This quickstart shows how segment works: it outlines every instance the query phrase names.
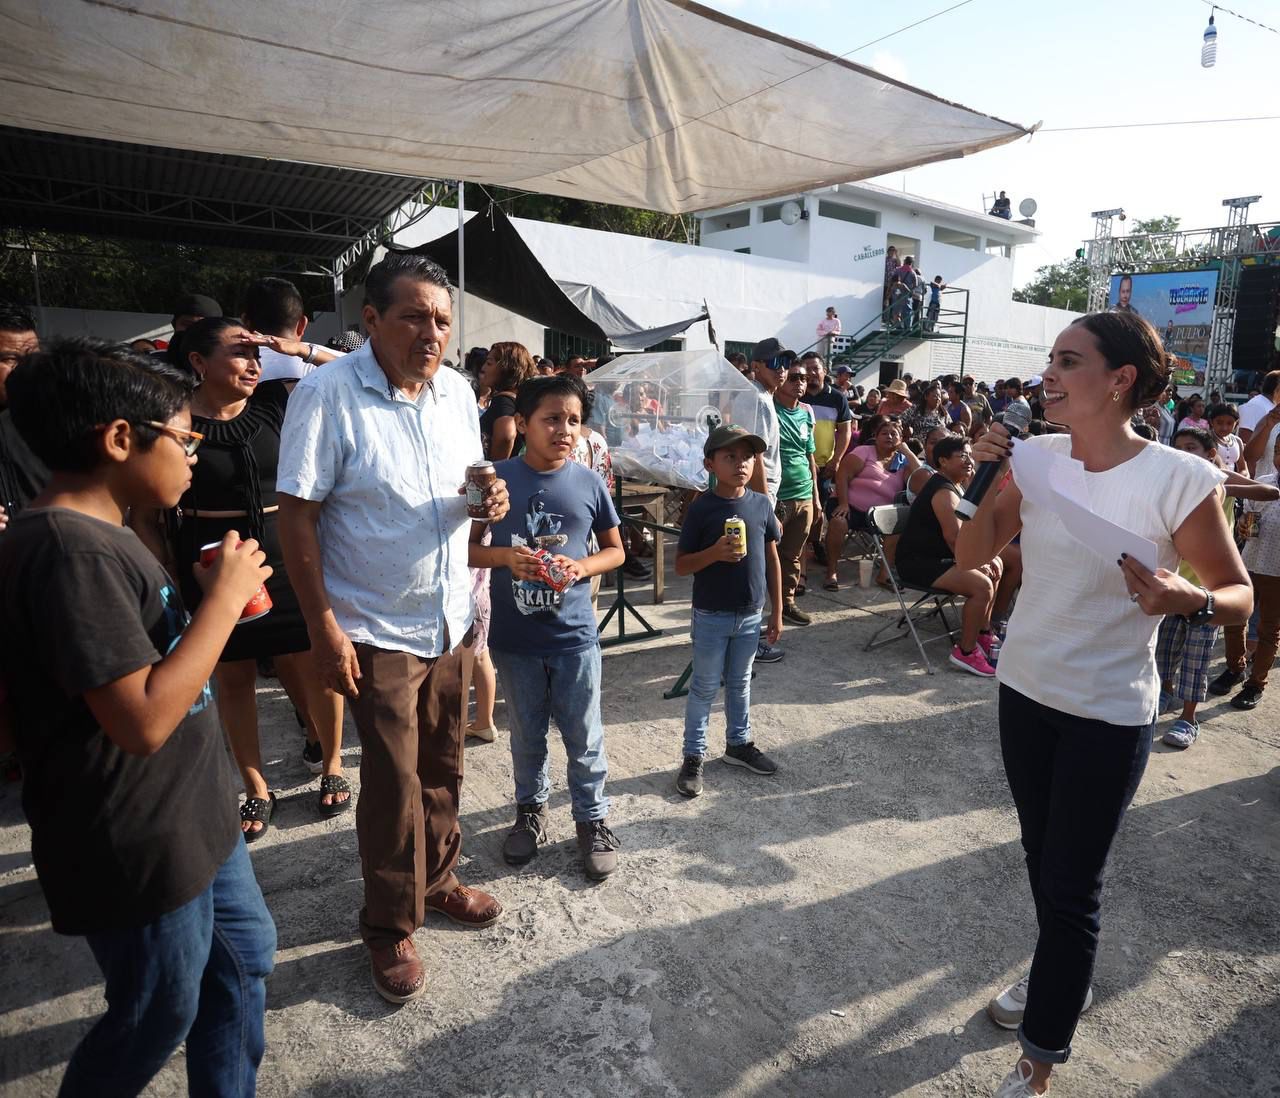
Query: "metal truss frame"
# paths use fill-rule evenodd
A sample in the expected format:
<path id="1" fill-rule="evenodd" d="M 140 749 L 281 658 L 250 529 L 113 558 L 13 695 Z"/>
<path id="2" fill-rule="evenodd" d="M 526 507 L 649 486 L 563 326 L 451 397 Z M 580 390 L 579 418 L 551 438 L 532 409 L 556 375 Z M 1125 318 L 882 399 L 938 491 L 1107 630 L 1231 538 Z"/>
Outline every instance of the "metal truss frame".
<path id="1" fill-rule="evenodd" d="M 1117 237 L 1112 232 L 1113 211 L 1104 211 L 1108 216 L 1095 216 L 1095 236 L 1085 244 L 1088 273 L 1088 311 L 1098 311 L 1107 308 L 1110 277 L 1117 272 L 1144 273 L 1166 267 L 1173 269 L 1217 263 L 1221 264 L 1209 343 L 1205 388 L 1227 391 L 1232 379 L 1232 350 L 1236 305 L 1242 268 L 1246 259 L 1273 256 L 1280 262 L 1280 234 L 1269 235 L 1280 223 L 1249 224 L 1247 204 L 1230 207 L 1228 225 L 1211 228 Z"/>

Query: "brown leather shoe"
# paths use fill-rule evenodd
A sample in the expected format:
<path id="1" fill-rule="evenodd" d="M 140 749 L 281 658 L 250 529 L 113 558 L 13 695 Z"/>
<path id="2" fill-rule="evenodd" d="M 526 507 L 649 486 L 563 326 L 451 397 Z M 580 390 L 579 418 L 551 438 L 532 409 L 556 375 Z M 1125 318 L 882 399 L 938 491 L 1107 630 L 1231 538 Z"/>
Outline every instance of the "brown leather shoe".
<path id="1" fill-rule="evenodd" d="M 500 903 L 492 896 L 482 891 L 459 884 L 452 892 L 441 896 L 427 897 L 425 903 L 428 910 L 440 912 L 455 922 L 467 927 L 477 929 L 492 925 L 501 917 L 503 909 Z"/>
<path id="2" fill-rule="evenodd" d="M 403 1004 L 421 996 L 425 990 L 425 976 L 423 967 L 411 937 L 388 945 L 369 945 L 369 951 L 371 972 L 375 989 L 385 1000 L 397 1004 Z"/>

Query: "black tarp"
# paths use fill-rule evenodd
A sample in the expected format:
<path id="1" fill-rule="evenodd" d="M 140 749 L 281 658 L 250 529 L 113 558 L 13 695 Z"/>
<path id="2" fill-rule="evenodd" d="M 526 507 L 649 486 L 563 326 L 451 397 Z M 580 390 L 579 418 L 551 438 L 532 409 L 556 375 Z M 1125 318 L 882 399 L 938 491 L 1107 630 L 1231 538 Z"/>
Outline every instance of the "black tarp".
<path id="1" fill-rule="evenodd" d="M 642 328 L 594 286 L 571 282 L 559 283 L 550 276 L 499 206 L 491 202 L 487 209 L 467 221 L 464 234 L 465 246 L 466 292 L 555 330 L 586 339 L 610 341 L 618 350 L 640 350 L 659 343 L 708 318 L 705 308 L 699 315 L 653 328 Z M 428 256 L 443 267 L 456 285 L 458 278 L 458 230 L 413 248 L 390 248 L 395 251 Z"/>

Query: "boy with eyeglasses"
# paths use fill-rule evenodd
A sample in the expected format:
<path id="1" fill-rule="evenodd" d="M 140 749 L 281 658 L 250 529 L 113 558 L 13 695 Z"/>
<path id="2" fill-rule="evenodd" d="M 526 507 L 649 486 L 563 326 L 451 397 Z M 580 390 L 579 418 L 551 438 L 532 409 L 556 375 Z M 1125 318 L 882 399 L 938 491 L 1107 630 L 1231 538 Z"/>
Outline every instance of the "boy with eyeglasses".
<path id="1" fill-rule="evenodd" d="M 52 477 L 0 540 L 0 659 L 24 782 L 23 804 L 32 832 L 33 859 L 56 933 L 85 937 L 105 979 L 106 1012 L 74 1049 L 60 1095 L 139 1094 L 184 1040 L 191 1092 L 252 1094 L 264 1046 L 265 979 L 272 967 L 276 933 L 249 862 L 208 679 L 244 607 L 270 572 L 256 543 L 229 532 L 213 565 L 196 571 L 206 595 L 194 619 L 187 616 L 177 586 L 124 521 L 126 511 L 174 507 L 188 484 L 199 435 L 191 430 L 189 379 L 168 364 L 93 340 L 65 340 L 24 358 L 6 380 L 13 422 Z"/>

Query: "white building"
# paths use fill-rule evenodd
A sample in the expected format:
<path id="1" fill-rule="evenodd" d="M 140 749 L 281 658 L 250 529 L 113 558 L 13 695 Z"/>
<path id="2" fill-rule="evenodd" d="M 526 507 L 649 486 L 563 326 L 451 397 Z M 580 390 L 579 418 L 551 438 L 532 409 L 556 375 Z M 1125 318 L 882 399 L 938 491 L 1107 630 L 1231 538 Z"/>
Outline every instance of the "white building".
<path id="1" fill-rule="evenodd" d="M 698 313 L 706 302 L 721 349 L 727 354 L 771 335 L 798 351 L 814 343 L 816 326 L 828 305 L 836 306 L 846 336 L 879 327 L 886 249 L 895 245 L 900 257 L 911 254 L 928 280 L 939 274 L 949 286 L 969 290 L 965 371 L 981 379 L 1027 375 L 1039 371 L 1054 337 L 1077 314 L 1012 301 L 1013 250 L 1038 236 L 1033 227 L 866 183 L 856 183 L 699 214 L 700 246 L 669 242 L 514 218 L 516 229 L 554 279 L 594 284 L 639 323 L 656 326 Z M 468 347 L 514 338 L 539 355 L 567 345 L 540 325 L 466 295 L 463 336 Z M 959 371 L 961 347 L 958 339 L 901 343 L 882 356 L 917 377 Z M 397 237 L 397 243 L 412 247 L 456 229 L 457 211 L 439 209 Z M 691 349 L 711 345 L 705 323 L 686 331 L 680 345 Z M 799 205 L 801 216 L 782 216 L 789 201 Z M 869 377 L 879 373 L 879 360 L 862 372 Z M 347 322 L 355 320 L 354 299 L 347 307 Z M 461 357 L 455 343 L 449 356 Z"/>

